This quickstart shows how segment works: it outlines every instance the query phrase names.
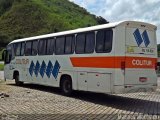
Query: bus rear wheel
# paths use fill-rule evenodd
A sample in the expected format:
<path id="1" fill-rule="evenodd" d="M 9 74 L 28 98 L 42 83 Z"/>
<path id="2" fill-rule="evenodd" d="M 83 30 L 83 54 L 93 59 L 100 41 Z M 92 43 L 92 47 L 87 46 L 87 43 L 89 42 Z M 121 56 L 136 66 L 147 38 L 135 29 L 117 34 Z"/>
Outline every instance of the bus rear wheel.
<path id="1" fill-rule="evenodd" d="M 23 85 L 23 82 L 19 81 L 19 75 L 16 75 L 15 78 L 15 83 L 18 87 L 19 86 Z"/>
<path id="2" fill-rule="evenodd" d="M 71 78 L 67 76 L 68 77 L 63 77 L 62 80 L 61 85 L 61 89 L 62 93 L 66 96 L 70 96 L 72 93 L 73 92 L 72 87 L 72 82 Z"/>

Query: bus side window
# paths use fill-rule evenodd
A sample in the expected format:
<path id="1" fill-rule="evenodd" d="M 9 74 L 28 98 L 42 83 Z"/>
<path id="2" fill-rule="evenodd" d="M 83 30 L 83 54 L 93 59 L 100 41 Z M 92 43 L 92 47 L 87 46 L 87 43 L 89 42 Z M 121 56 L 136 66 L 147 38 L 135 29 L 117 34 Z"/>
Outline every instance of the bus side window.
<path id="1" fill-rule="evenodd" d="M 85 49 L 85 53 L 93 53 L 94 52 L 95 44 L 95 33 L 94 32 L 90 32 L 86 34 L 86 42 Z"/>
<path id="2" fill-rule="evenodd" d="M 24 56 L 25 46 L 25 42 L 22 42 L 21 47 L 21 51 L 20 55 L 23 56 Z"/>
<path id="3" fill-rule="evenodd" d="M 107 53 L 111 52 L 112 48 L 112 44 L 113 32 L 110 28 L 109 30 L 100 30 L 97 32 L 96 39 L 96 52 L 99 53 Z"/>
<path id="4" fill-rule="evenodd" d="M 16 43 L 15 45 L 14 43 L 15 56 L 20 56 L 21 52 L 21 43 Z"/>
<path id="5" fill-rule="evenodd" d="M 38 51 L 37 49 L 38 43 L 37 39 L 36 41 L 32 41 L 32 56 L 37 55 Z"/>
<path id="6" fill-rule="evenodd" d="M 57 37 L 56 40 L 56 45 L 55 54 L 58 55 L 63 55 L 65 51 L 64 47 L 65 49 L 65 37 L 64 36 L 62 37 Z"/>
<path id="7" fill-rule="evenodd" d="M 49 38 L 47 41 L 47 55 L 53 55 L 53 54 L 55 50 L 55 39 L 53 38 Z"/>
<path id="8" fill-rule="evenodd" d="M 68 36 L 66 36 L 65 43 L 65 54 L 72 54 L 74 51 L 74 36 L 72 35 Z"/>
<path id="9" fill-rule="evenodd" d="M 79 34 L 77 34 L 76 41 L 76 49 L 75 50 L 76 54 L 83 54 L 85 49 L 85 34 L 83 33 Z"/>
<path id="10" fill-rule="evenodd" d="M 75 35 L 73 35 L 72 40 L 72 53 L 74 53 L 75 49 Z"/>
<path id="11" fill-rule="evenodd" d="M 38 50 L 38 54 L 41 55 L 45 55 L 46 53 L 46 40 L 44 39 L 40 40 L 39 41 L 39 45 L 37 46 L 39 46 Z"/>
<path id="12" fill-rule="evenodd" d="M 81 33 L 77 35 L 76 40 L 76 54 L 80 54 L 93 53 L 94 52 L 95 44 L 95 33 L 93 32 L 89 32 L 87 33 Z"/>
<path id="13" fill-rule="evenodd" d="M 26 56 L 30 56 L 31 54 L 31 48 L 32 42 L 30 41 L 28 42 L 26 42 L 25 53 Z"/>
<path id="14" fill-rule="evenodd" d="M 11 59 L 13 60 L 15 58 L 14 45 L 15 44 L 11 44 Z"/>

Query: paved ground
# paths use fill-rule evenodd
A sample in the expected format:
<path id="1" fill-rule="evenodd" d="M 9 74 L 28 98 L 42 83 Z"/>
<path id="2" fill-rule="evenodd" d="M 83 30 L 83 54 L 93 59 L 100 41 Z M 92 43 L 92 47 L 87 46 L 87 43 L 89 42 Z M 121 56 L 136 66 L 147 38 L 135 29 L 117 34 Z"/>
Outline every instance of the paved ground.
<path id="1" fill-rule="evenodd" d="M 37 85 L 26 84 L 21 87 L 15 86 L 13 81 L 8 81 L 6 82 L 0 82 L 0 93 L 5 93 L 0 95 L 0 119 L 10 118 L 23 120 L 23 119 L 30 120 L 35 120 L 33 119 L 40 120 L 38 119 L 45 120 L 45 119 L 50 120 L 60 119 L 67 120 L 74 119 L 85 120 L 89 120 L 94 118 L 97 120 L 107 120 L 105 119 L 111 120 L 115 120 L 119 118 L 125 120 L 126 118 L 131 119 L 137 118 L 142 119 L 156 119 L 160 117 L 156 115 L 160 115 L 160 86 L 156 92 L 142 93 L 144 92 L 131 94 L 115 95 L 110 95 L 98 94 L 79 92 L 75 92 L 72 97 L 68 97 L 62 96 L 60 91 L 58 89 L 50 87 L 46 87 Z"/>
<path id="2" fill-rule="evenodd" d="M 2 71 L 0 71 L 0 79 L 3 80 L 4 80 L 4 72 Z"/>

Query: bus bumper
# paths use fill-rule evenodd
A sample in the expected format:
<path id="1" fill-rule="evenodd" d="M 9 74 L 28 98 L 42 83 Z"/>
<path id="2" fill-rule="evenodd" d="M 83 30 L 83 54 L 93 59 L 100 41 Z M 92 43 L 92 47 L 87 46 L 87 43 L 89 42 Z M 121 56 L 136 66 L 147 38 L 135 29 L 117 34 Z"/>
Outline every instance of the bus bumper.
<path id="1" fill-rule="evenodd" d="M 144 92 L 155 92 L 157 88 L 157 84 L 148 84 L 146 85 L 132 85 L 118 86 L 114 86 L 114 93 L 117 94 L 129 93 Z"/>

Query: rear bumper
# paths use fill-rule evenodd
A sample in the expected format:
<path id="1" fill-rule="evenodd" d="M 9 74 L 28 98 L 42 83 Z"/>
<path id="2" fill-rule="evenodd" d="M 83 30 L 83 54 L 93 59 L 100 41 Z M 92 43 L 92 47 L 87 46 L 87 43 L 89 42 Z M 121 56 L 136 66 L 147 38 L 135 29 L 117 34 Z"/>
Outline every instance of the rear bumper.
<path id="1" fill-rule="evenodd" d="M 132 85 L 118 86 L 114 86 L 114 94 L 131 93 L 142 92 L 152 92 L 156 91 L 157 87 L 157 84 L 148 84 L 146 85 Z"/>

